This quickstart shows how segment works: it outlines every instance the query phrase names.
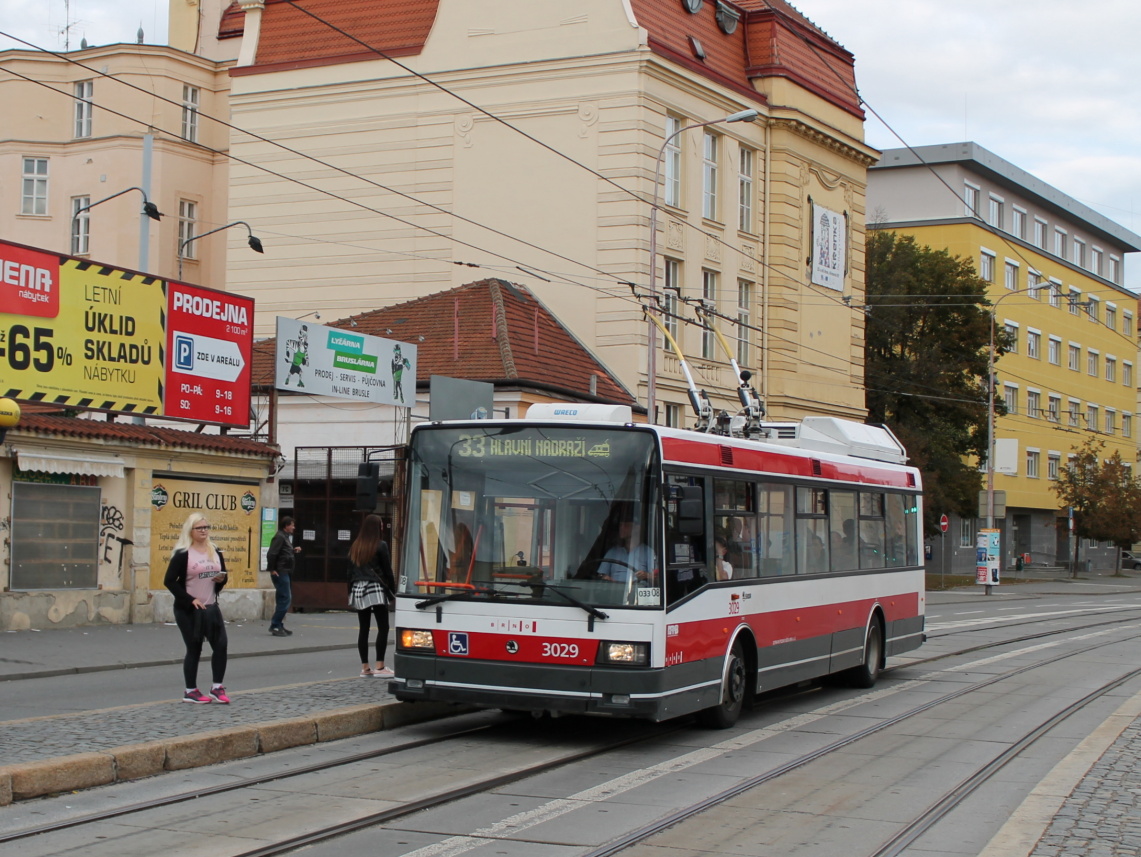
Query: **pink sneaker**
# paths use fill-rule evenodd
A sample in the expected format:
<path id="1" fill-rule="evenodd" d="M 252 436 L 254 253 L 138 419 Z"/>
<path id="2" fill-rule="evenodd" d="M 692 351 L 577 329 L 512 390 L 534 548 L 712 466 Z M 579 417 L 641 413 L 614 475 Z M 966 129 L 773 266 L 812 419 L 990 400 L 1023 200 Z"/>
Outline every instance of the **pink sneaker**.
<path id="1" fill-rule="evenodd" d="M 196 704 L 209 704 L 212 700 L 198 689 L 193 690 L 185 693 L 182 702 Z"/>
<path id="2" fill-rule="evenodd" d="M 212 689 L 209 695 L 211 699 L 220 704 L 230 704 L 230 699 L 226 694 L 224 686 L 219 686 Z"/>
<path id="3" fill-rule="evenodd" d="M 394 677 L 394 673 L 392 669 L 386 667 L 379 670 L 374 669 L 372 673 L 373 677 L 379 677 L 383 678 Z"/>

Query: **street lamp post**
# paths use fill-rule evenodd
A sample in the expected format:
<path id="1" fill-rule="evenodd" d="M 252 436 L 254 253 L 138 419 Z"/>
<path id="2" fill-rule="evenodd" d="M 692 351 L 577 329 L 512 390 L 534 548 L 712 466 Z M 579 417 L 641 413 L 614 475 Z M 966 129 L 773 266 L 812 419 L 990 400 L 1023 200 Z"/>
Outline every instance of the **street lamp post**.
<path id="1" fill-rule="evenodd" d="M 655 165 L 654 187 L 650 221 L 650 263 L 649 290 L 652 300 L 656 300 L 657 213 L 659 206 L 659 188 L 663 158 L 666 150 L 672 140 L 687 131 L 716 124 L 754 121 L 759 115 L 758 110 L 750 108 L 719 119 L 692 124 L 681 128 L 666 137 L 659 151 Z M 653 321 L 647 321 L 648 354 L 647 359 L 647 415 L 650 422 L 655 422 L 657 357 L 656 341 L 657 331 Z M 651 307 L 651 312 L 656 311 L 656 307 Z"/>
<path id="2" fill-rule="evenodd" d="M 1051 282 L 1027 288 L 1027 289 L 1008 292 L 995 300 L 990 309 L 990 336 L 988 358 L 988 433 L 986 467 L 986 518 L 988 531 L 995 528 L 995 491 L 994 486 L 995 468 L 994 463 L 996 418 L 995 405 L 996 318 L 998 305 L 1005 299 L 1013 296 L 1030 294 L 1054 286 Z M 989 575 L 984 594 L 990 595 L 992 590 Z M 1000 548 L 1000 564 L 1002 554 Z"/>
<path id="3" fill-rule="evenodd" d="M 190 243 L 199 239 L 235 226 L 243 226 L 247 229 L 248 237 L 247 242 L 249 247 L 257 253 L 264 253 L 264 249 L 260 239 L 253 235 L 252 230 L 246 221 L 237 221 L 188 238 L 180 243 L 178 249 L 178 279 L 182 280 L 184 251 Z"/>
<path id="4" fill-rule="evenodd" d="M 141 187 L 133 186 L 118 192 L 112 195 L 76 209 L 73 213 L 71 224 L 71 234 L 74 235 L 76 224 L 80 215 L 101 204 L 131 191 L 139 191 L 143 196 L 143 203 L 142 214 L 155 221 L 161 221 L 162 214 L 154 203 L 149 200 L 145 191 Z M 146 245 L 144 241 L 140 248 L 140 255 L 139 268 L 141 272 L 146 273 L 147 263 Z"/>

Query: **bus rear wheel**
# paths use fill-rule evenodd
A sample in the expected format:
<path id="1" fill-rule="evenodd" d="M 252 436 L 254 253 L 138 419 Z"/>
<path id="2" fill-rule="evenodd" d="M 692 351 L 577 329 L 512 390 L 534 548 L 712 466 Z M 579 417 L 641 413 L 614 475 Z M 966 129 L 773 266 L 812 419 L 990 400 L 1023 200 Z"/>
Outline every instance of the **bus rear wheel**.
<path id="1" fill-rule="evenodd" d="M 743 646 L 739 638 L 734 643 L 730 651 L 721 692 L 721 703 L 698 712 L 698 722 L 706 728 L 724 729 L 733 726 L 738 719 L 743 707 L 748 688 L 748 678 Z"/>
<path id="2" fill-rule="evenodd" d="M 851 686 L 859 688 L 870 688 L 874 686 L 880 673 L 881 664 L 883 657 L 883 638 L 881 628 L 878 622 L 873 620 L 868 630 L 865 645 L 863 664 L 850 670 L 848 674 L 848 681 Z"/>

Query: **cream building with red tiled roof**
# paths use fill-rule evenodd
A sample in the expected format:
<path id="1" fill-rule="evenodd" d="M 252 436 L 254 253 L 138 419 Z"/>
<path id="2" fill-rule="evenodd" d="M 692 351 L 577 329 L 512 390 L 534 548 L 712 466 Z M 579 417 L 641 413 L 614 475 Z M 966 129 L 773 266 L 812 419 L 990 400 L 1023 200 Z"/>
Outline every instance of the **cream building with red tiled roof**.
<path id="1" fill-rule="evenodd" d="M 866 169 L 877 154 L 863 142 L 863 116 L 855 92 L 852 56 L 783 1 L 581 0 L 576 4 L 490 0 L 312 0 L 300 8 L 279 0 L 244 0 L 224 10 L 207 1 L 198 20 L 172 16 L 172 30 L 194 35 L 198 51 L 228 50 L 238 56 L 231 87 L 233 134 L 229 218 L 248 222 L 266 245 L 265 257 L 231 256 L 226 288 L 257 298 L 259 335 L 272 335 L 275 316 L 315 312 L 339 318 L 460 285 L 476 276 L 503 277 L 526 284 L 640 401 L 647 402 L 648 328 L 639 298 L 650 304 L 650 214 L 660 153 L 662 170 L 655 281 L 667 294 L 665 319 L 716 406 L 736 410 L 735 379 L 714 338 L 700 328 L 687 301 L 705 300 L 717 309 L 742 366 L 753 371 L 772 418 L 824 413 L 859 419 L 863 417 L 863 318 L 847 303 L 862 304 Z M 691 419 L 681 364 L 657 339 L 656 421 L 687 424 Z M 831 211 L 842 255 L 828 286 L 812 285 L 813 221 L 826 214 Z M 759 112 L 757 121 L 683 129 L 748 109 Z M 230 246 L 238 248 L 245 236 L 231 229 Z"/>

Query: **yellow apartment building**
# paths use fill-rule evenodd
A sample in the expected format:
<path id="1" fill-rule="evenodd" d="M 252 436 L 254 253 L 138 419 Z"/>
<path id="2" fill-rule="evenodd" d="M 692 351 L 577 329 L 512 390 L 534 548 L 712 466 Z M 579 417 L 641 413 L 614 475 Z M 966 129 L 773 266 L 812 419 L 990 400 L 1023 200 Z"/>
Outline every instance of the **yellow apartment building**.
<path id="1" fill-rule="evenodd" d="M 1137 459 L 1137 296 L 1123 286 L 1124 256 L 1141 248 L 1141 238 L 976 143 L 968 142 L 884 151 L 881 162 L 869 171 L 869 219 L 875 227 L 912 235 L 920 243 L 972 260 L 988 287 L 997 330 L 1005 330 L 1014 346 L 996 362 L 996 399 L 1007 407 L 995 423 L 995 491 L 1005 493 L 1006 511 L 997 523 L 1003 533 L 1003 557 L 1008 568 L 1026 554 L 1034 564 L 1061 565 L 1073 556 L 1066 513 L 1050 487 L 1071 454 L 1092 436 L 1105 441 L 1107 454 L 1117 450 L 1129 464 Z M 974 565 L 975 532 L 986 520 L 954 518 L 947 536 L 947 547 L 934 542 L 933 561 L 967 574 Z M 1111 567 L 1114 555 L 1109 545 L 1084 544 L 1082 556 L 1096 567 Z"/>

